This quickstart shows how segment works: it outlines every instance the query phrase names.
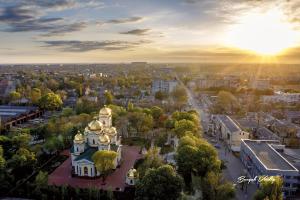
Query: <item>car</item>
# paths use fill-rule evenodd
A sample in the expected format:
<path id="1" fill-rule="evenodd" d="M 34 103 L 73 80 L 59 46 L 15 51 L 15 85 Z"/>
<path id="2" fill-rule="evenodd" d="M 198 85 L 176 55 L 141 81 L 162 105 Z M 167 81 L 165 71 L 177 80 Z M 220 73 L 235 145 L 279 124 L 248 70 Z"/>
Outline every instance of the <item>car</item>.
<path id="1" fill-rule="evenodd" d="M 217 143 L 217 144 L 214 145 L 215 148 L 220 149 L 221 147 L 221 145 Z"/>

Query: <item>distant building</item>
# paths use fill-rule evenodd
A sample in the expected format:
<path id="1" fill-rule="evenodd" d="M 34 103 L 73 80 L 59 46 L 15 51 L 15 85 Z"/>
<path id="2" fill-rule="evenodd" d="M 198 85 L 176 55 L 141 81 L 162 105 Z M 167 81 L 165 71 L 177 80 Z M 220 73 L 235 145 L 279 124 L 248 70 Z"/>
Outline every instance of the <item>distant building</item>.
<path id="1" fill-rule="evenodd" d="M 274 95 L 266 96 L 268 95 L 262 96 L 262 99 L 264 103 L 274 102 L 291 103 L 296 103 L 300 102 L 300 93 L 289 93 L 279 92 L 275 92 L 275 94 Z"/>
<path id="2" fill-rule="evenodd" d="M 152 83 L 152 94 L 154 94 L 159 91 L 166 92 L 166 93 L 170 93 L 174 91 L 178 84 L 179 83 L 175 80 L 154 80 Z"/>
<path id="3" fill-rule="evenodd" d="M 284 196 L 286 197 L 295 196 L 298 187 L 299 181 L 299 170 L 292 164 L 282 155 L 279 153 L 284 151 L 284 145 L 279 145 L 278 141 L 270 140 L 242 140 L 241 146 L 240 157 L 248 172 L 252 178 L 259 176 L 281 176 L 284 182 L 283 187 Z M 256 182 L 258 186 L 260 182 Z"/>
<path id="4" fill-rule="evenodd" d="M 268 79 L 255 79 L 251 81 L 251 86 L 249 87 L 260 90 L 269 89 L 270 87 L 270 80 Z"/>
<path id="5" fill-rule="evenodd" d="M 215 132 L 220 132 L 220 138 L 223 139 L 232 151 L 239 152 L 240 150 L 240 146 L 242 138 L 243 139 L 248 139 L 249 137 L 249 133 L 242 130 L 233 119 L 226 115 L 218 115 L 214 116 L 214 128 L 213 128 Z"/>

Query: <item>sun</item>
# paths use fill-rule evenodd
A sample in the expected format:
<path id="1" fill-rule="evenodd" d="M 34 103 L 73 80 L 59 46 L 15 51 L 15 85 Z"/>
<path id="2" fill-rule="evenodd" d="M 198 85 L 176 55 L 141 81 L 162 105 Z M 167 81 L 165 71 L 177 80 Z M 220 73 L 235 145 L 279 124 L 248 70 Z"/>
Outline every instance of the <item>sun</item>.
<path id="1" fill-rule="evenodd" d="M 257 54 L 273 56 L 279 54 L 285 50 L 295 45 L 296 41 L 296 31 L 294 31 L 292 25 L 286 21 L 283 13 L 280 9 L 277 8 L 266 11 L 268 12 L 259 12 L 258 10 L 252 11 L 239 17 L 237 20 L 238 22 L 230 27 L 230 29 L 226 38 L 226 44 L 233 47 L 251 51 Z"/>

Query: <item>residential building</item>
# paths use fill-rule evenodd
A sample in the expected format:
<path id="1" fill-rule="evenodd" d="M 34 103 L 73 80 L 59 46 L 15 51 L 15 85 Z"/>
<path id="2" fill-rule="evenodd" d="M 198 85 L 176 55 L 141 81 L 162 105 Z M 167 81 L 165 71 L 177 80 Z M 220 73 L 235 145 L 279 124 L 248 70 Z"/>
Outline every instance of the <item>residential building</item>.
<path id="1" fill-rule="evenodd" d="M 112 112 L 110 108 L 104 107 L 99 111 L 99 116 L 92 121 L 88 125 L 85 129 L 83 134 L 79 132 L 75 136 L 73 141 L 73 145 L 71 149 L 72 170 L 72 174 L 82 177 L 93 177 L 100 176 L 101 172 L 98 172 L 92 159 L 93 154 L 98 151 L 107 150 L 114 151 L 118 154 L 114 161 L 114 169 L 120 164 L 121 158 L 121 143 L 120 138 L 117 133 L 116 128 L 112 126 Z"/>
<path id="2" fill-rule="evenodd" d="M 274 93 L 276 94 L 267 96 L 267 95 L 262 96 L 262 98 L 263 102 L 267 103 L 272 102 L 292 103 L 296 103 L 300 102 L 300 93 L 288 93 L 280 92 L 276 92 Z"/>
<path id="3" fill-rule="evenodd" d="M 270 140 L 255 140 L 243 139 L 241 145 L 240 157 L 248 172 L 251 178 L 262 176 L 281 176 L 284 182 L 283 187 L 284 197 L 296 196 L 295 195 L 298 189 L 299 179 L 299 170 L 284 157 L 280 152 L 283 152 L 285 148 L 284 145 L 280 145 L 278 141 Z M 258 180 L 255 184 L 259 185 Z"/>
<path id="4" fill-rule="evenodd" d="M 154 94 L 159 91 L 166 92 L 166 93 L 170 93 L 174 91 L 178 84 L 179 83 L 175 80 L 154 80 L 152 83 L 152 94 Z"/>
<path id="5" fill-rule="evenodd" d="M 260 90 L 269 89 L 270 87 L 270 80 L 268 79 L 253 79 L 251 82 L 251 88 L 257 89 Z"/>
<path id="6" fill-rule="evenodd" d="M 220 133 L 219 137 L 224 140 L 230 149 L 235 152 L 239 152 L 240 150 L 241 139 L 248 139 L 249 137 L 249 133 L 242 130 L 235 121 L 228 116 L 226 115 L 217 115 L 213 117 L 214 119 L 214 125 L 213 132 L 218 132 Z"/>

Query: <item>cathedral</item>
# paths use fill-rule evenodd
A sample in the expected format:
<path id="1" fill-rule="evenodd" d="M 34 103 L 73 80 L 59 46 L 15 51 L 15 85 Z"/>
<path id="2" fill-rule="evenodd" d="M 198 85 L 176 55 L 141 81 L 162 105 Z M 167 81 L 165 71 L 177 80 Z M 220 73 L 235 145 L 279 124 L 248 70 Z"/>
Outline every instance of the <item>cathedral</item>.
<path id="1" fill-rule="evenodd" d="M 97 151 L 106 150 L 115 151 L 118 155 L 115 160 L 115 168 L 120 164 L 121 156 L 121 146 L 120 138 L 117 133 L 116 128 L 112 126 L 112 113 L 111 109 L 106 106 L 99 111 L 99 116 L 89 123 L 85 129 L 83 134 L 79 132 L 74 136 L 73 145 L 71 149 L 72 170 L 72 174 L 82 177 L 95 177 L 100 176 L 100 172 L 96 170 L 94 163 L 92 159 L 93 154 Z"/>

